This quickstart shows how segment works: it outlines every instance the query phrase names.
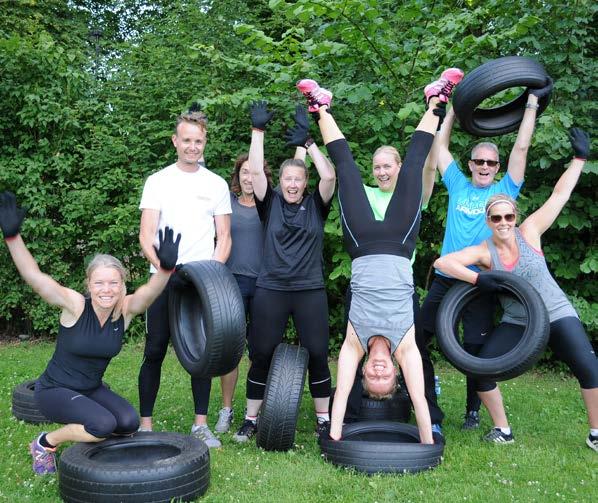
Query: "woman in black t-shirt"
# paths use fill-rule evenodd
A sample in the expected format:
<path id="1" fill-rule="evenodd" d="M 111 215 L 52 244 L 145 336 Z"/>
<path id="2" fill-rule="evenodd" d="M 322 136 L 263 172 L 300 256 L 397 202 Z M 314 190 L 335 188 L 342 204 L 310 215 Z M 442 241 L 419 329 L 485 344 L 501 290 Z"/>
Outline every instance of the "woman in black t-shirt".
<path id="1" fill-rule="evenodd" d="M 259 274 L 251 312 L 252 325 L 249 336 L 249 355 L 251 362 L 246 386 L 247 408 L 245 420 L 234 438 L 238 442 L 245 442 L 255 434 L 257 416 L 262 403 L 271 359 L 276 346 L 282 341 L 289 316 L 292 316 L 301 345 L 309 351 L 309 388 L 315 403 L 317 432 L 327 427 L 329 422 L 328 407 L 330 392 L 330 372 L 328 366 L 328 313 L 326 293 L 324 287 L 322 250 L 323 246 L 324 224 L 328 214 L 336 180 L 334 168 L 309 137 L 307 110 L 298 106 L 295 115 L 296 126 L 286 134 L 290 145 L 304 145 L 321 177 L 318 186 L 312 195 L 306 192 L 308 177 L 307 169 L 303 161 L 290 158 L 282 163 L 279 176 L 280 190 L 273 190 L 268 184 L 263 168 L 263 146 L 264 130 L 272 116 L 264 101 L 252 104 L 251 113 L 253 130 L 249 158 L 249 164 L 258 213 L 264 229 L 264 245 L 262 266 Z"/>
<path id="2" fill-rule="evenodd" d="M 55 352 L 35 387 L 35 398 L 40 412 L 51 421 L 66 425 L 49 433 L 41 433 L 30 445 L 34 472 L 40 475 L 56 472 L 55 453 L 58 445 L 66 441 L 97 442 L 113 434 L 133 434 L 139 426 L 139 418 L 133 406 L 102 384 L 102 377 L 111 359 L 120 351 L 124 332 L 135 315 L 143 313 L 164 289 L 176 264 L 180 235 L 173 241 L 173 231 L 167 227 L 164 237 L 160 231 L 160 247 L 157 251 L 161 269 L 144 285 L 138 288 L 134 294 L 126 295 L 126 272 L 119 260 L 109 255 L 96 255 L 87 268 L 88 297 L 61 285 L 41 270 L 21 238 L 20 228 L 26 212 L 17 206 L 14 194 L 6 191 L 0 195 L 0 227 L 10 253 L 20 275 L 40 297 L 50 304 L 61 308 L 60 323 Z"/>

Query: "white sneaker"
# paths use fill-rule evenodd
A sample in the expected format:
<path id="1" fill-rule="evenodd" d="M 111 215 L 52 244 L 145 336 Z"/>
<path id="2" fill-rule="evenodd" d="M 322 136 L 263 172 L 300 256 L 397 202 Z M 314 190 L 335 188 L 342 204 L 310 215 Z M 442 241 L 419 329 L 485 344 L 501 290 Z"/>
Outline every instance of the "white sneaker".
<path id="1" fill-rule="evenodd" d="M 202 425 L 194 425 L 191 430 L 191 436 L 192 436 L 201 440 L 210 448 L 220 448 L 222 445 L 218 438 L 211 432 L 207 424 Z"/>
<path id="2" fill-rule="evenodd" d="M 215 431 L 218 433 L 225 433 L 229 431 L 233 420 L 233 416 L 234 412 L 232 408 L 224 407 L 218 412 L 218 420 L 215 426 Z"/>

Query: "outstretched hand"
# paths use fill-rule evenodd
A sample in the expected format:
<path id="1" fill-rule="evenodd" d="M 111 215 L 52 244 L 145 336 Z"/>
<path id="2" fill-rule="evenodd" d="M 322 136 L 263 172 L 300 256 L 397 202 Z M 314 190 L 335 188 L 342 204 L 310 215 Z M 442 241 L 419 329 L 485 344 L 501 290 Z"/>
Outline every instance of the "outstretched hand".
<path id="1" fill-rule="evenodd" d="M 584 160 L 588 158 L 590 151 L 590 139 L 588 133 L 580 128 L 571 128 L 569 131 L 569 136 L 574 153 L 576 158 L 584 159 Z"/>
<path id="2" fill-rule="evenodd" d="M 268 110 L 266 101 L 260 100 L 262 101 L 256 101 L 251 103 L 250 108 L 250 113 L 251 117 L 252 127 L 263 131 L 271 120 L 274 114 L 274 113 Z"/>
<path id="3" fill-rule="evenodd" d="M 306 108 L 302 105 L 297 105 L 295 111 L 294 117 L 295 126 L 286 130 L 285 137 L 287 141 L 286 146 L 304 146 L 309 138 L 309 120 Z"/>
<path id="4" fill-rule="evenodd" d="M 488 271 L 478 273 L 478 277 L 475 284 L 482 293 L 490 294 L 498 291 L 502 289 L 500 282 L 493 277 Z"/>
<path id="5" fill-rule="evenodd" d="M 9 239 L 19 234 L 21 225 L 26 214 L 27 210 L 23 208 L 17 207 L 15 194 L 9 191 L 6 191 L 0 194 L 0 227 L 3 233 L 4 239 Z"/>
<path id="6" fill-rule="evenodd" d="M 535 96 L 539 99 L 544 97 L 548 95 L 552 92 L 553 86 L 553 79 L 549 76 L 547 76 L 546 85 L 540 88 L 530 88 L 529 93 Z"/>
<path id="7" fill-rule="evenodd" d="M 159 248 L 153 246 L 160 261 L 160 268 L 170 272 L 175 269 L 176 264 L 178 257 L 178 250 L 181 237 L 180 232 L 177 236 L 176 241 L 174 241 L 174 231 L 168 226 L 164 228 L 164 233 L 160 228 L 159 233 Z"/>

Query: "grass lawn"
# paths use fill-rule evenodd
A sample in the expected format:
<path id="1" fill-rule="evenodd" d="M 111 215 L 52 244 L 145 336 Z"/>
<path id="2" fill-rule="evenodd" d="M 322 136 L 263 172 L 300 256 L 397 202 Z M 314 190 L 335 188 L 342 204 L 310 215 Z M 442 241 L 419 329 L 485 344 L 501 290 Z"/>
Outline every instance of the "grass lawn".
<path id="1" fill-rule="evenodd" d="M 585 412 L 576 380 L 552 373 L 531 373 L 501 385 L 516 439 L 513 445 L 485 445 L 479 439 L 491 426 L 487 414 L 482 412 L 482 427 L 478 432 L 460 432 L 465 396 L 464 377 L 446 364 L 438 368 L 442 386 L 441 402 L 446 414 L 444 431 L 447 441 L 443 463 L 439 468 L 422 474 L 401 476 L 366 476 L 336 468 L 322 459 L 314 435 L 313 405 L 306 387 L 294 449 L 286 453 L 269 453 L 256 448 L 255 442 L 240 446 L 231 440 L 231 434 L 222 435 L 223 448 L 211 452 L 211 483 L 203 501 L 275 502 L 288 501 L 317 502 L 325 501 L 368 502 L 382 501 L 459 502 L 598 501 L 598 455 L 584 445 L 588 431 Z M 53 350 L 53 343 L 41 342 L 0 346 L 1 411 L 0 426 L 3 453 L 0 457 L 0 501 L 29 502 L 59 501 L 56 476 L 38 477 L 32 473 L 27 445 L 41 428 L 17 420 L 11 416 L 11 392 L 16 385 L 41 373 Z M 162 385 L 156 406 L 155 429 L 188 433 L 192 422 L 193 412 L 189 378 L 170 350 L 162 372 Z M 105 379 L 112 388 L 137 405 L 137 375 L 144 345 L 130 342 L 109 366 Z M 220 405 L 220 387 L 217 378 L 213 386 L 209 425 L 214 425 Z M 237 387 L 235 428 L 239 425 L 244 407 L 244 381 Z M 247 362 L 244 358 L 240 376 L 246 376 Z"/>

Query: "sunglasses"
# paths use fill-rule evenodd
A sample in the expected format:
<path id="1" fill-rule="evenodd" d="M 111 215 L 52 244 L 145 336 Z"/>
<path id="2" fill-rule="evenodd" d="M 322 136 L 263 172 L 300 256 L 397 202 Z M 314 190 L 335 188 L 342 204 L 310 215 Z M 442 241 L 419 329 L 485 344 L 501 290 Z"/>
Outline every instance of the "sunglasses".
<path id="1" fill-rule="evenodd" d="M 472 162 L 477 166 L 483 166 L 485 162 L 489 167 L 494 167 L 498 165 L 499 161 L 494 160 L 482 159 L 471 159 Z"/>
<path id="2" fill-rule="evenodd" d="M 514 222 L 517 216 L 513 213 L 503 215 L 497 214 L 490 215 L 488 216 L 492 223 L 499 223 L 502 221 L 503 217 L 505 221 L 509 223 Z"/>

